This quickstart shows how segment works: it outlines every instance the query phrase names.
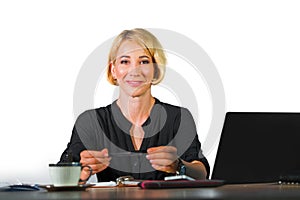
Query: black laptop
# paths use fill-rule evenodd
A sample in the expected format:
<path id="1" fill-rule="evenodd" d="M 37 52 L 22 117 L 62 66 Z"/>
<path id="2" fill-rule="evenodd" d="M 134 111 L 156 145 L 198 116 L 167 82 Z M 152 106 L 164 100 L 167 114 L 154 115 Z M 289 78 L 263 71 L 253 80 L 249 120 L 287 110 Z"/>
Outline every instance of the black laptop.
<path id="1" fill-rule="evenodd" d="M 226 181 L 226 183 L 244 183 L 283 182 L 300 182 L 300 176 L 300 113 L 286 113 L 264 112 L 228 112 L 226 115 L 218 149 L 212 175 L 212 179 L 221 179 Z"/>

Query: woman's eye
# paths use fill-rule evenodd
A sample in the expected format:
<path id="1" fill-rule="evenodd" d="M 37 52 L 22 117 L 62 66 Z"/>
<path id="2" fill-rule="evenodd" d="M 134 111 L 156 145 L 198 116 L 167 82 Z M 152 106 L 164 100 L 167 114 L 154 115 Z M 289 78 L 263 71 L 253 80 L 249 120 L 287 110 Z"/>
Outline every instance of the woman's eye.
<path id="1" fill-rule="evenodd" d="M 151 63 L 147 60 L 143 60 L 139 63 L 142 64 L 148 64 Z"/>
<path id="2" fill-rule="evenodd" d="M 123 64 L 128 64 L 130 62 L 127 60 L 121 60 L 120 63 Z"/>

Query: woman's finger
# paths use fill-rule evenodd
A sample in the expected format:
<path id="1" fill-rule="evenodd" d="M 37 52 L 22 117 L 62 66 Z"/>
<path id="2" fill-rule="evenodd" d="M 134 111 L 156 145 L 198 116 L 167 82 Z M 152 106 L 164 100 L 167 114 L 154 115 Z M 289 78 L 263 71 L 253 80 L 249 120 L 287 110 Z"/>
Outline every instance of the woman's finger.
<path id="1" fill-rule="evenodd" d="M 108 157 L 108 151 L 106 148 L 101 151 L 97 151 L 85 150 L 80 153 L 80 157 L 88 158 L 99 157 L 99 158 L 104 157 Z"/>
<path id="2" fill-rule="evenodd" d="M 169 173 L 175 173 L 176 172 L 176 168 L 175 170 L 174 167 L 171 165 L 164 166 L 160 165 L 153 164 L 152 166 L 155 170 L 162 171 Z"/>
<path id="3" fill-rule="evenodd" d="M 150 160 L 150 163 L 155 165 L 166 166 L 172 165 L 174 162 L 174 160 L 162 159 L 153 159 L 155 160 Z"/>
<path id="4" fill-rule="evenodd" d="M 159 159 L 164 159 L 171 160 L 173 161 L 177 159 L 177 154 L 174 154 L 162 152 L 163 153 L 155 153 L 146 155 L 146 157 L 148 160 Z"/>
<path id="5" fill-rule="evenodd" d="M 80 161 L 81 164 L 84 165 L 99 164 L 107 164 L 105 165 L 109 164 L 109 163 L 111 159 L 110 157 L 106 158 L 82 158 Z"/>
<path id="6" fill-rule="evenodd" d="M 147 153 L 149 154 L 162 152 L 177 153 L 177 148 L 173 146 L 159 146 L 157 147 L 152 147 L 147 149 Z"/>

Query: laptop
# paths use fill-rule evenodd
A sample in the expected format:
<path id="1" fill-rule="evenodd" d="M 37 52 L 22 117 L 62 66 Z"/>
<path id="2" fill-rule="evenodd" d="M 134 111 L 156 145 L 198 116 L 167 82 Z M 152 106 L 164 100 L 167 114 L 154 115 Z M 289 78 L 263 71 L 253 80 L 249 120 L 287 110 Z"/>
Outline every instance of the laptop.
<path id="1" fill-rule="evenodd" d="M 226 181 L 226 183 L 253 183 L 276 182 L 300 182 L 300 113 L 264 112 L 228 112 L 226 114 L 212 175 L 212 179 L 221 179 Z"/>

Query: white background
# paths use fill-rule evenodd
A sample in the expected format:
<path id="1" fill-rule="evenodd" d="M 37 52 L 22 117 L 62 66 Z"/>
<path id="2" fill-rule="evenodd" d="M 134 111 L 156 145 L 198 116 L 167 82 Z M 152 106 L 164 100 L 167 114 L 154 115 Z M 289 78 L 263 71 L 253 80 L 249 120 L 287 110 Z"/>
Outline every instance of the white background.
<path id="1" fill-rule="evenodd" d="M 14 182 L 18 179 L 23 182 L 32 182 L 45 183 L 49 182 L 47 165 L 57 161 L 69 140 L 74 121 L 73 108 L 73 95 L 76 79 L 84 61 L 95 48 L 105 41 L 123 30 L 137 27 L 169 29 L 180 33 L 198 43 L 213 61 L 222 79 L 226 97 L 226 111 L 275 111 L 300 112 L 299 73 L 300 61 L 299 57 L 300 49 L 300 2 L 291 0 L 213 1 L 187 1 L 165 0 L 140 1 L 136 0 L 120 1 L 57 1 L 11 1 L 0 1 L 0 103 L 0 181 Z M 212 166 L 216 155 L 212 152 L 207 156 Z"/>

